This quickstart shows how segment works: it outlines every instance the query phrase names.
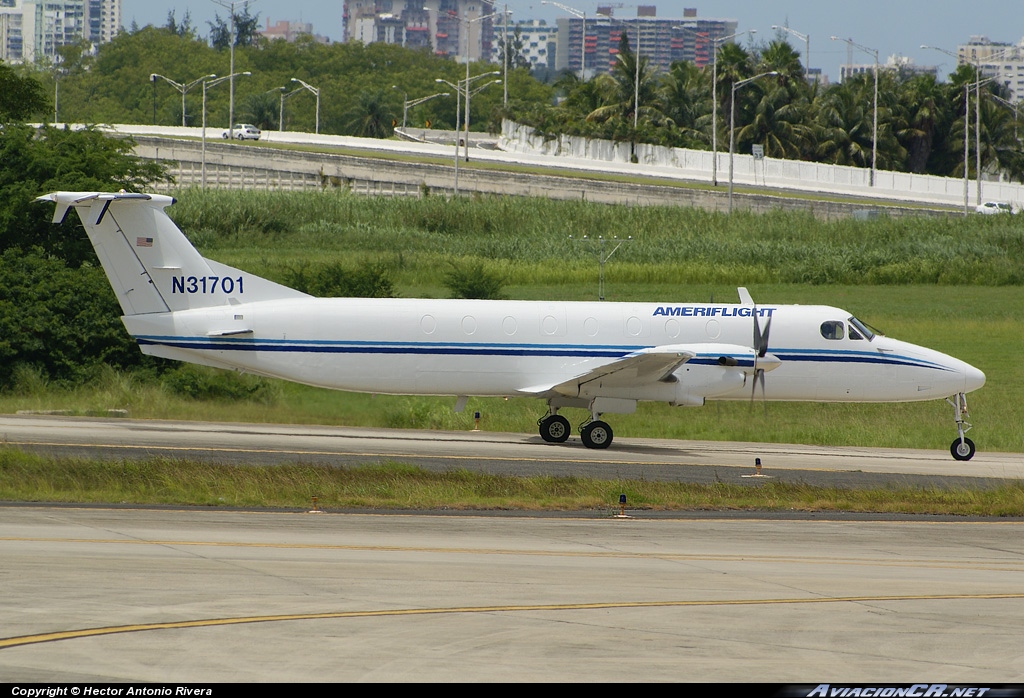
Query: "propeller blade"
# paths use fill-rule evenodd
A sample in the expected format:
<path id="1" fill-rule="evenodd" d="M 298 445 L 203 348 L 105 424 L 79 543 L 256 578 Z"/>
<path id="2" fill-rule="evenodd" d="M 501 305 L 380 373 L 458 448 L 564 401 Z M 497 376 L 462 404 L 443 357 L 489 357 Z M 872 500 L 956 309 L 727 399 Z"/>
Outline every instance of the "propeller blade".
<path id="1" fill-rule="evenodd" d="M 771 323 L 771 315 L 769 317 L 765 327 L 758 350 L 758 357 L 763 358 L 767 353 Z"/>
<path id="2" fill-rule="evenodd" d="M 760 355 L 761 341 L 762 337 L 759 324 L 757 310 L 755 305 L 752 315 L 753 319 L 753 347 L 755 354 Z"/>

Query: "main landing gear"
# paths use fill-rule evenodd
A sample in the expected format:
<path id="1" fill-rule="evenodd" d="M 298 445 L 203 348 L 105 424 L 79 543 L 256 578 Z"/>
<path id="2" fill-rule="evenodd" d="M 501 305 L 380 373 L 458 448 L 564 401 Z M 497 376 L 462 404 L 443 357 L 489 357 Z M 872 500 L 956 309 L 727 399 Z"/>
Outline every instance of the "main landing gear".
<path id="1" fill-rule="evenodd" d="M 607 423 L 598 419 L 599 414 L 592 414 L 592 418 L 580 425 L 579 430 L 582 442 L 587 448 L 596 449 L 604 449 L 609 447 L 613 440 L 613 431 Z M 542 439 L 550 443 L 563 443 L 569 438 L 571 431 L 570 424 L 566 418 L 557 414 L 557 408 L 549 408 L 549 413 L 538 421 L 539 432 Z"/>
<path id="2" fill-rule="evenodd" d="M 950 449 L 951 454 L 955 460 L 962 461 L 970 460 L 976 452 L 975 443 L 964 434 L 972 428 L 971 424 L 964 420 L 969 417 L 965 393 L 959 393 L 946 401 L 954 408 L 954 420 L 957 426 L 958 436 L 952 443 Z"/>
<path id="3" fill-rule="evenodd" d="M 538 421 L 540 435 L 544 441 L 552 443 L 561 443 L 566 441 L 569 437 L 571 432 L 571 428 L 568 420 L 564 417 L 555 413 L 550 413 Z"/>

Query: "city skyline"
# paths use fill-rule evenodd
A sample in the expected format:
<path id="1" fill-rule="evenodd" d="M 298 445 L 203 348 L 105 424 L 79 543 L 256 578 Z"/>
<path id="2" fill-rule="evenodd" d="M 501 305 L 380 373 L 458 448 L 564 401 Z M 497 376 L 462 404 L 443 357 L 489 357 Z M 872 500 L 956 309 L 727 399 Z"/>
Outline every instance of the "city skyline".
<path id="1" fill-rule="evenodd" d="M 863 0 L 852 13 L 835 4 L 812 0 L 778 0 L 770 5 L 752 0 L 717 0 L 713 3 L 641 3 L 657 5 L 659 17 L 681 16 L 683 7 L 696 7 L 699 17 L 737 19 L 738 31 L 757 30 L 754 43 L 765 43 L 775 37 L 771 25 L 788 25 L 793 30 L 810 36 L 810 67 L 818 67 L 834 81 L 839 80 L 839 67 L 848 61 L 847 43 L 829 40 L 833 34 L 878 51 L 882 64 L 890 54 L 911 58 L 918 65 L 936 65 L 941 80 L 954 70 L 957 61 L 937 51 L 919 48 L 924 44 L 952 51 L 975 35 L 985 35 L 995 42 L 1018 43 L 1024 35 L 1024 22 L 1015 27 L 1005 21 L 1015 15 L 1002 1 L 978 0 L 968 5 L 947 0 L 893 2 L 878 0 Z M 281 20 L 311 22 L 315 32 L 337 41 L 342 37 L 342 0 L 257 0 L 250 4 L 251 12 L 260 14 L 261 26 Z M 126 27 L 133 23 L 163 25 L 172 9 L 180 22 L 187 10 L 200 34 L 205 36 L 215 15 L 226 16 L 226 8 L 210 0 L 169 0 L 165 4 L 144 0 L 122 0 L 122 19 Z M 540 0 L 512 0 L 507 3 L 514 20 L 544 19 L 552 23 L 566 13 L 551 5 L 541 5 Z M 598 5 L 611 3 L 568 1 L 563 3 L 594 16 Z M 805 42 L 787 33 L 786 37 L 805 61 Z M 852 63 L 869 63 L 874 60 L 870 54 L 855 49 Z M 617 17 L 634 17 L 636 4 L 614 9 Z"/>

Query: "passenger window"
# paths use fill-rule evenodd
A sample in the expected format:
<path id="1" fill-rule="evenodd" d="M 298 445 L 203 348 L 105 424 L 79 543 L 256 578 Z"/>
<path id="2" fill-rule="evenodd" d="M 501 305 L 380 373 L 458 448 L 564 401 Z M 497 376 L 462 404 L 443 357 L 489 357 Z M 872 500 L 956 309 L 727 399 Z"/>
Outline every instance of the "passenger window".
<path id="1" fill-rule="evenodd" d="M 820 328 L 821 335 L 826 339 L 833 340 L 841 340 L 844 336 L 844 323 L 836 321 L 828 321 L 823 323 Z"/>
<path id="2" fill-rule="evenodd" d="M 848 333 L 849 339 L 854 340 L 863 340 L 863 337 L 852 324 L 848 326 Z"/>

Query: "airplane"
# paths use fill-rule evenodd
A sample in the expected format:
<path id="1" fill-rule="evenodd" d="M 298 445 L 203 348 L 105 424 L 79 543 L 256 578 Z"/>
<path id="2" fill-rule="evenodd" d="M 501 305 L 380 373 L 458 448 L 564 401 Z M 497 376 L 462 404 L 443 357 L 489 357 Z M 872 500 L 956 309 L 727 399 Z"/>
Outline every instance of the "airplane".
<path id="1" fill-rule="evenodd" d="M 336 389 L 372 393 L 456 396 L 455 410 L 461 412 L 470 396 L 531 397 L 546 401 L 547 411 L 537 422 L 544 442 L 565 443 L 573 430 L 560 408 L 586 408 L 590 417 L 577 428 L 583 445 L 594 450 L 610 447 L 614 433 L 602 415 L 634 413 L 638 401 L 661 401 L 677 406 L 698 406 L 712 400 L 768 400 L 834 402 L 900 402 L 945 399 L 953 408 L 957 436 L 949 449 L 955 460 L 970 460 L 975 452 L 965 395 L 985 384 L 983 371 L 937 351 L 883 336 L 844 310 L 828 306 L 756 305 L 746 288 L 738 288 L 740 303 L 642 303 L 409 299 L 317 298 L 201 256 L 163 209 L 175 202 L 169 195 L 117 192 L 53 192 L 36 200 L 56 203 L 53 222 L 62 223 L 72 207 L 78 212 L 122 309 L 124 326 L 145 354 Z"/>

